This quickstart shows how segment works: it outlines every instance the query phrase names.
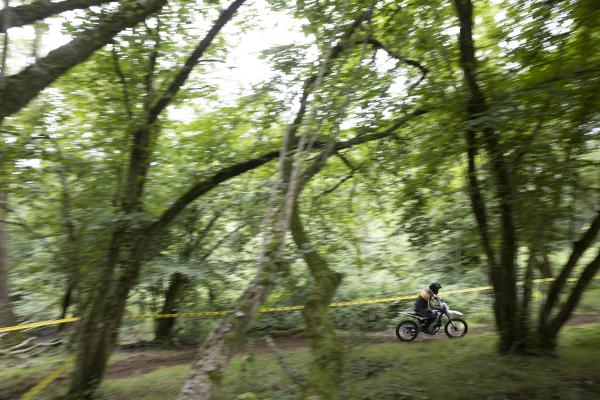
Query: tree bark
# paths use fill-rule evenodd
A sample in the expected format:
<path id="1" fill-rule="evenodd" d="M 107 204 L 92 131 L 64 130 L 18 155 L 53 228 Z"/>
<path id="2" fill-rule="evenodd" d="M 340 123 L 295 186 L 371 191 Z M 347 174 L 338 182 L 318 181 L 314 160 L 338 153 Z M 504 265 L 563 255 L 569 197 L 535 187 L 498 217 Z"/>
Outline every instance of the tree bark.
<path id="1" fill-rule="evenodd" d="M 6 220 L 8 201 L 8 193 L 4 190 L 0 188 L 0 326 L 4 327 L 17 325 L 17 320 L 12 310 L 10 298 L 10 293 L 8 281 L 8 269 L 9 265 L 8 260 L 7 235 L 6 224 L 2 221 Z"/>
<path id="2" fill-rule="evenodd" d="M 308 266 L 314 282 L 314 286 L 305 303 L 304 312 L 304 317 L 306 328 L 306 335 L 310 343 L 312 355 L 306 395 L 310 396 L 314 395 L 318 396 L 323 400 L 335 400 L 339 399 L 343 373 L 344 359 L 343 344 L 337 336 L 329 316 L 329 305 L 342 279 L 342 275 L 330 269 L 325 259 L 316 251 L 304 229 L 300 215 L 298 203 L 296 203 L 292 214 L 291 231 L 294 240 L 305 262 Z"/>
<path id="3" fill-rule="evenodd" d="M 529 250 L 529 256 L 526 268 L 523 285 L 520 309 L 520 317 L 521 329 L 524 345 L 522 351 L 524 352 L 528 351 L 531 346 L 531 333 L 530 318 L 531 314 L 530 305 L 532 297 L 534 270 L 537 263 L 538 263 L 536 251 L 530 247 Z"/>
<path id="4" fill-rule="evenodd" d="M 71 193 L 64 159 L 59 145 L 55 143 L 56 152 L 60 162 L 63 164 L 58 171 L 59 178 L 61 185 L 61 212 L 64 226 L 66 233 L 66 244 L 63 250 L 63 262 L 66 267 L 67 273 L 67 282 L 61 306 L 61 311 L 59 319 L 66 318 L 69 307 L 74 303 L 81 308 L 81 300 L 79 295 L 78 286 L 80 275 L 80 265 L 81 257 L 79 252 L 80 244 L 75 224 L 72 213 L 73 209 L 72 204 Z M 57 332 L 61 332 L 65 328 L 65 324 L 60 324 L 57 328 Z"/>
<path id="5" fill-rule="evenodd" d="M 39 0 L 32 3 L 13 7 L 6 6 L 0 12 L 0 33 L 4 33 L 11 28 L 24 26 L 32 23 L 66 11 L 85 8 L 110 2 L 110 0 L 65 0 L 60 2 L 52 3 L 48 1 Z M 4 17 L 10 18 L 6 23 Z"/>
<path id="6" fill-rule="evenodd" d="M 543 350 L 552 352 L 555 348 L 557 335 L 562 327 L 566 322 L 578 304 L 585 290 L 600 269 L 600 251 L 595 258 L 587 265 L 577 281 L 575 286 L 572 290 L 563 306 L 557 314 L 541 333 L 541 346 Z"/>
<path id="7" fill-rule="evenodd" d="M 3 44 L 0 65 L 0 78 L 3 78 L 6 74 L 6 69 L 8 56 L 9 42 L 9 36 L 8 32 L 4 32 Z M 9 13 L 1 14 L 4 10 L 9 8 L 10 0 L 4 0 L 4 9 L 0 12 L 0 26 L 3 25 L 9 24 L 11 20 Z"/>
<path id="8" fill-rule="evenodd" d="M 87 29 L 70 42 L 52 51 L 47 55 L 17 74 L 0 79 L 0 122 L 6 117 L 15 113 L 24 107 L 46 87 L 72 67 L 86 60 L 90 55 L 110 41 L 113 37 L 124 29 L 135 25 L 144 20 L 151 14 L 157 11 L 165 4 L 167 0 L 147 0 L 141 3 L 137 2 L 128 6 L 124 6 L 117 11 L 101 19 L 97 26 Z"/>
<path id="9" fill-rule="evenodd" d="M 548 321 L 550 315 L 559 299 L 561 293 L 565 286 L 577 263 L 583 255 L 593 244 L 600 231 L 600 212 L 598 212 L 589 227 L 579 240 L 575 242 L 569 258 L 554 281 L 551 285 L 546 300 L 543 305 L 540 315 L 540 329 L 543 330 Z"/>
<path id="10" fill-rule="evenodd" d="M 500 337 L 500 352 L 516 351 L 520 344 L 521 337 L 519 315 L 519 307 L 516 286 L 516 262 L 517 250 L 516 229 L 514 224 L 513 199 L 513 191 L 510 180 L 510 172 L 502 151 L 499 141 L 499 137 L 494 128 L 488 125 L 483 125 L 481 131 L 486 150 L 490 158 L 493 174 L 495 178 L 497 196 L 499 201 L 501 230 L 500 267 L 491 272 L 495 295 L 495 311 Z M 475 49 L 472 36 L 473 20 L 473 8 L 470 0 L 454 0 L 460 23 L 459 43 L 460 55 L 460 62 L 469 94 L 469 98 L 467 110 L 471 129 L 480 124 L 479 120 L 488 110 L 485 97 L 479 86 L 477 75 Z"/>
<path id="11" fill-rule="evenodd" d="M 106 364 L 118 336 L 118 329 L 124 313 L 128 294 L 135 284 L 150 242 L 184 207 L 164 215 L 156 223 L 141 229 L 130 228 L 125 218 L 114 231 L 107 258 L 97 290 L 93 297 L 90 309 L 80 324 L 81 330 L 76 368 L 69 394 L 70 398 L 79 399 L 91 399 L 105 372 Z M 158 115 L 168 104 L 189 75 L 190 67 L 195 65 L 217 34 L 233 16 L 236 10 L 243 4 L 244 0 L 236 0 L 219 15 L 204 39 L 202 39 L 155 107 L 146 114 L 140 124 L 132 126 L 132 142 L 127 173 L 126 187 L 121 200 L 121 211 L 129 217 L 143 212 L 143 191 L 151 157 L 154 126 Z M 202 189 L 208 190 L 215 186 L 209 186 Z"/>
<path id="12" fill-rule="evenodd" d="M 165 299 L 160 314 L 172 314 L 177 313 L 182 294 L 186 285 L 189 280 L 184 274 L 177 272 L 172 274 L 165 295 Z M 155 342 L 167 343 L 171 341 L 173 328 L 175 326 L 176 318 L 162 318 L 157 320 L 155 332 Z"/>
<path id="13" fill-rule="evenodd" d="M 286 269 L 276 252 L 281 244 L 273 240 L 267 244 L 269 248 L 260 259 L 255 278 L 238 300 L 233 311 L 222 319 L 206 340 L 201 349 L 198 359 L 193 363 L 192 370 L 177 398 L 179 400 L 189 400 L 210 399 L 221 379 L 224 369 L 235 352 L 239 348 L 244 332 L 254 319 L 260 307 L 264 302 L 274 286 L 274 277 L 277 271 L 282 271 Z"/>

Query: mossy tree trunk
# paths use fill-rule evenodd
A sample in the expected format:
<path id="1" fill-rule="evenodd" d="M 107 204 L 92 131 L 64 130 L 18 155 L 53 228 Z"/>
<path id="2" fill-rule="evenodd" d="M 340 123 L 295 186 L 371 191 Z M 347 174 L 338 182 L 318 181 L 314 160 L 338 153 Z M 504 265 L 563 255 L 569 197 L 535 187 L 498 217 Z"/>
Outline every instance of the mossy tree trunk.
<path id="1" fill-rule="evenodd" d="M 290 228 L 295 242 L 304 260 L 308 266 L 313 280 L 314 286 L 305 303 L 304 316 L 307 337 L 311 348 L 312 356 L 308 378 L 307 395 L 317 395 L 323 400 L 334 400 L 339 399 L 343 373 L 344 359 L 343 345 L 337 335 L 329 315 L 329 305 L 342 278 L 341 274 L 331 270 L 326 261 L 316 250 L 310 240 L 304 228 L 297 202 L 292 217 Z"/>
<path id="2" fill-rule="evenodd" d="M 244 4 L 245 0 L 235 0 L 222 12 L 179 70 L 170 83 L 153 104 L 144 103 L 144 113 L 130 128 L 129 136 L 132 141 L 124 189 L 120 196 L 120 212 L 125 216 L 114 229 L 103 269 L 95 292 L 91 297 L 89 310 L 84 315 L 80 325 L 77 362 L 68 396 L 74 399 L 92 399 L 103 377 L 108 359 L 117 340 L 118 330 L 123 317 L 129 292 L 134 286 L 152 240 L 176 218 L 178 214 L 194 200 L 220 183 L 252 167 L 254 163 L 248 163 L 224 169 L 221 173 L 199 182 L 175 201 L 158 219 L 139 228 L 133 227 L 130 221 L 144 215 L 144 189 L 153 152 L 153 147 L 158 131 L 156 124 L 159 116 L 172 101 L 219 32 L 232 18 L 238 9 Z M 149 63 L 147 72 L 150 77 L 154 72 L 154 63 Z"/>
<path id="3" fill-rule="evenodd" d="M 302 166 L 306 152 L 303 143 L 310 141 L 310 135 L 306 133 L 312 128 L 310 119 L 306 122 L 305 117 L 309 95 L 320 87 L 323 77 L 331 71 L 332 60 L 341 55 L 348 40 L 366 19 L 370 18 L 370 14 L 363 13 L 354 22 L 336 45 L 332 47 L 327 55 L 322 61 L 318 75 L 312 76 L 305 81 L 298 111 L 294 119 L 285 132 L 280 151 L 279 182 L 273 191 L 270 203 L 267 208 L 263 230 L 263 241 L 255 278 L 236 302 L 233 311 L 222 319 L 207 338 L 177 399 L 182 400 L 208 400 L 213 398 L 220 383 L 224 369 L 239 346 L 246 330 L 254 320 L 260 308 L 273 288 L 277 280 L 288 274 L 288 264 L 282 257 L 285 246 L 286 238 L 298 191 L 301 186 Z M 300 139 L 296 135 L 301 127 L 309 127 Z M 336 143 L 329 143 L 324 151 L 330 154 Z"/>

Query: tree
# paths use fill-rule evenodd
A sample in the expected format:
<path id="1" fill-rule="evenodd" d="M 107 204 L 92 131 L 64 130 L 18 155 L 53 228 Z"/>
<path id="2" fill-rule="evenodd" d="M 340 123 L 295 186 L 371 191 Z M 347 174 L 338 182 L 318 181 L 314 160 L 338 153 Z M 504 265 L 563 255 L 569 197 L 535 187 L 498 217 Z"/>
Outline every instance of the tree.
<path id="1" fill-rule="evenodd" d="M 113 231 L 111 242 L 102 272 L 98 289 L 92 296 L 89 309 L 84 317 L 80 327 L 77 366 L 69 395 L 74 398 L 90 398 L 102 378 L 108 358 L 111 353 L 117 337 L 117 330 L 123 316 L 128 295 L 135 283 L 151 240 L 160 232 L 192 201 L 200 195 L 213 188 L 220 180 L 213 178 L 212 181 L 202 182 L 179 199 L 155 221 L 140 228 L 131 228 L 125 219 Z M 120 209 L 124 216 L 133 218 L 143 212 L 143 191 L 147 176 L 152 154 L 152 142 L 156 134 L 155 124 L 159 115 L 172 101 L 218 33 L 231 19 L 235 13 L 243 4 L 245 0 L 236 0 L 223 10 L 206 35 L 199 43 L 165 90 L 154 104 L 148 104 L 140 121 L 131 127 L 130 134 L 132 143 L 123 191 L 120 200 Z M 222 180 L 228 179 L 227 174 L 223 174 Z"/>
<path id="2" fill-rule="evenodd" d="M 552 351 L 555 345 L 556 335 L 575 307 L 583 291 L 600 267 L 598 256 L 587 265 L 579 277 L 566 302 L 552 319 L 550 315 L 557 302 L 558 295 L 565 287 L 566 277 L 570 275 L 581 256 L 592 244 L 600 228 L 600 215 L 596 216 L 582 238 L 575 243 L 569 259 L 552 285 L 540 314 L 537 338 L 530 335 L 528 323 L 530 283 L 533 276 L 531 266 L 527 269 L 525 289 L 520 302 L 517 287 L 517 257 L 519 249 L 518 241 L 519 229 L 516 224 L 518 201 L 517 189 L 519 182 L 515 172 L 521 166 L 508 159 L 505 153 L 510 143 L 502 142 L 498 129 L 485 118 L 491 113 L 487 100 L 481 88 L 478 77 L 478 65 L 473 38 L 473 6 L 469 0 L 456 0 L 455 5 L 460 24 L 459 44 L 461 65 L 468 97 L 467 114 L 469 121 L 465 134 L 468 151 L 468 166 L 469 188 L 473 212 L 478 225 L 481 242 L 486 255 L 495 296 L 494 311 L 500 335 L 500 352 L 527 352 L 539 346 L 544 351 Z M 499 249 L 494 249 L 490 231 L 489 206 L 485 200 L 480 186 L 477 168 L 477 153 L 480 146 L 484 148 L 489 159 L 494 182 L 494 193 L 499 204 L 496 213 L 499 223 Z M 535 257 L 538 250 L 534 247 L 529 257 Z M 482 146 L 477 135 L 481 131 Z"/>

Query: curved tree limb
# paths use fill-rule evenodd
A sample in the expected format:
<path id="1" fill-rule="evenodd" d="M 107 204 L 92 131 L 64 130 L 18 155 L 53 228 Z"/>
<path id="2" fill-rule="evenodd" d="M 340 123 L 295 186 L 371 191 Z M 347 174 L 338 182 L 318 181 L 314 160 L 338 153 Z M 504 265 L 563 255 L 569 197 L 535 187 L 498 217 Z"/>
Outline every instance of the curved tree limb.
<path id="1" fill-rule="evenodd" d="M 600 269 L 600 253 L 599 251 L 595 258 L 587 265 L 577 281 L 573 289 L 567 299 L 563 307 L 550 323 L 548 332 L 546 332 L 546 337 L 553 341 L 561 328 L 575 309 L 579 302 L 583 293 L 594 277 Z"/>
<path id="2" fill-rule="evenodd" d="M 277 149 L 257 157 L 244 161 L 222 169 L 209 177 L 198 182 L 182 195 L 164 211 L 162 215 L 146 229 L 145 234 L 149 237 L 156 234 L 170 223 L 189 204 L 199 197 L 218 186 L 221 183 L 255 169 L 279 157 L 280 153 Z M 398 119 L 388 128 L 380 132 L 375 132 L 358 136 L 343 142 L 334 142 L 332 147 L 336 151 L 352 148 L 357 145 L 384 138 L 392 135 L 401 127 L 413 118 L 427 113 L 426 109 L 419 109 L 406 116 Z M 323 148 L 326 144 L 318 141 L 314 146 L 315 149 Z"/>
<path id="3" fill-rule="evenodd" d="M 6 7 L 0 11 L 0 33 L 4 33 L 11 28 L 24 26 L 60 13 L 71 10 L 87 8 L 91 6 L 95 6 L 111 2 L 116 0 L 66 0 L 54 3 L 42 0 L 39 0 L 32 3 L 13 7 Z M 7 15 L 10 22 L 4 22 Z"/>
<path id="4" fill-rule="evenodd" d="M 373 37 L 369 37 L 359 42 L 369 44 L 377 50 L 381 50 L 386 52 L 389 56 L 399 61 L 408 65 L 416 68 L 420 70 L 421 75 L 417 82 L 411 85 L 411 88 L 419 85 L 425 78 L 429 71 L 425 66 L 419 62 L 415 60 L 407 58 L 391 50 L 377 39 Z"/>
<path id="5" fill-rule="evenodd" d="M 584 234 L 582 235 L 580 239 L 573 243 L 573 248 L 567 261 L 550 287 L 549 291 L 540 316 L 540 325 L 543 328 L 547 321 L 550 314 L 558 301 L 560 294 L 577 263 L 586 251 L 590 248 L 600 231 L 600 210 Z"/>
<path id="6" fill-rule="evenodd" d="M 70 42 L 54 50 L 17 74 L 0 79 L 0 122 L 6 117 L 15 113 L 24 107 L 44 89 L 69 69 L 85 60 L 93 53 L 104 46 L 116 35 L 124 29 L 133 26 L 147 18 L 151 14 L 157 11 L 164 6 L 167 0 L 146 0 L 129 6 L 124 6 L 117 11 L 101 19 L 98 25 L 85 30 Z"/>
<path id="7" fill-rule="evenodd" d="M 168 106 L 188 77 L 216 36 L 225 25 L 233 16 L 239 8 L 243 5 L 246 0 L 236 0 L 227 7 L 213 24 L 211 28 L 188 58 L 183 66 L 179 71 L 167 89 L 153 107 L 151 108 L 147 117 L 147 123 L 153 123 L 161 112 Z"/>

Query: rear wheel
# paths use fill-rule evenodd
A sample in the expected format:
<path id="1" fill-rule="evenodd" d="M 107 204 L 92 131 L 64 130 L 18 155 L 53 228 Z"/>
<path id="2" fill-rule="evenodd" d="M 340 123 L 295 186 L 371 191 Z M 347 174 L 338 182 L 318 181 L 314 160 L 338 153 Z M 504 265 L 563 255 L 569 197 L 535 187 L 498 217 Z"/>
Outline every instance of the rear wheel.
<path id="1" fill-rule="evenodd" d="M 467 334 L 468 330 L 468 326 L 465 320 L 458 318 L 452 319 L 452 321 L 448 321 L 445 326 L 445 332 L 448 337 L 453 338 L 461 337 Z"/>
<path id="2" fill-rule="evenodd" d="M 396 328 L 396 335 L 399 340 L 404 342 L 408 342 L 413 340 L 417 337 L 418 333 L 418 326 L 414 321 L 406 320 L 399 323 Z"/>

